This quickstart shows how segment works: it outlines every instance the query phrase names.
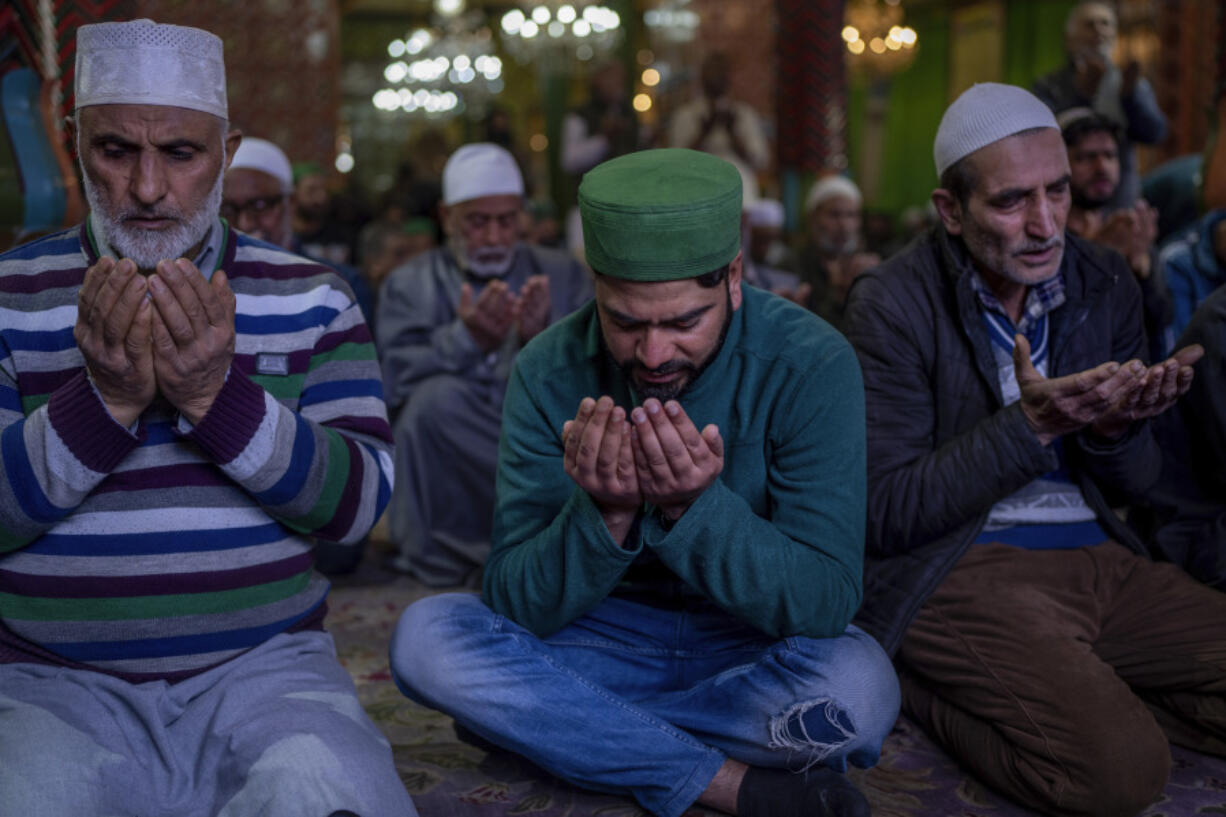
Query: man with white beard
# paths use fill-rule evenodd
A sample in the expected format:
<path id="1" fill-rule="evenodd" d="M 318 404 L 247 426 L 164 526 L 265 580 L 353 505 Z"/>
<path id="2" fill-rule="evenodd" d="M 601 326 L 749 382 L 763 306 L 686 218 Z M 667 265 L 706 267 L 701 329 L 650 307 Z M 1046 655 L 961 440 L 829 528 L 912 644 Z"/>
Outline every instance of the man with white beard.
<path id="1" fill-rule="evenodd" d="M 230 230 L 218 216 L 224 171 L 242 136 L 228 127 L 222 41 L 206 31 L 142 21 L 84 26 L 78 31 L 74 115 L 71 121 L 91 212 L 85 224 L 0 254 L 0 791 L 0 815 L 116 814 L 239 815 L 415 815 L 384 738 L 365 715 L 323 624 L 328 583 L 312 569 L 312 540 L 358 543 L 381 512 L 391 485 L 391 439 L 372 340 L 350 293 L 329 269 Z"/>
<path id="2" fill-rule="evenodd" d="M 524 187 L 519 167 L 508 150 L 486 142 L 458 148 L 444 167 L 440 219 L 447 237 L 445 245 L 417 256 L 390 273 L 379 293 L 376 324 L 378 346 L 389 408 L 395 416 L 396 463 L 395 486 L 389 509 L 389 532 L 400 551 L 391 564 L 434 587 L 475 583 L 489 550 L 501 409 L 511 365 L 520 348 L 550 324 L 589 300 L 593 286 L 584 269 L 566 254 L 520 242 Z"/>

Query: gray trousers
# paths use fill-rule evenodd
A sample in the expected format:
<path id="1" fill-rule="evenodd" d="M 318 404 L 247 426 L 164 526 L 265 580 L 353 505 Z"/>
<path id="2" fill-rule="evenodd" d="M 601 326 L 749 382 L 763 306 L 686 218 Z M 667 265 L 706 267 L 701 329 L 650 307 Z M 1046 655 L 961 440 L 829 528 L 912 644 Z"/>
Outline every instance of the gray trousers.
<path id="1" fill-rule="evenodd" d="M 436 375 L 419 384 L 395 421 L 395 482 L 388 510 L 389 533 L 399 550 L 393 565 L 431 586 L 475 585 L 489 552 L 504 385 L 478 383 L 451 375 Z"/>
<path id="2" fill-rule="evenodd" d="M 321 632 L 282 634 L 218 667 L 173 685 L 161 681 L 133 684 L 99 673 L 32 664 L 0 664 L 0 817 L 257 817 L 324 817 L 342 809 L 363 817 L 415 817 L 416 811 L 397 774 L 387 741 L 362 710 L 351 680 L 336 659 L 331 635 Z"/>

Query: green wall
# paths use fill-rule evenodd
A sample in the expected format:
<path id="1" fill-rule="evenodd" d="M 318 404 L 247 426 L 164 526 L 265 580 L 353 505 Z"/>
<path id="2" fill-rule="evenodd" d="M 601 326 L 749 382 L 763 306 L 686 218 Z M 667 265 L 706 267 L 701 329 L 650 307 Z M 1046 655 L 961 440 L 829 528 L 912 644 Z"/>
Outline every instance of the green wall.
<path id="1" fill-rule="evenodd" d="M 906 22 L 919 34 L 919 49 L 915 61 L 905 70 L 885 80 L 874 81 L 861 77 L 852 77 L 849 84 L 848 113 L 848 157 L 853 173 L 867 157 L 862 155 L 867 108 L 872 94 L 884 95 L 886 103 L 884 142 L 880 158 L 881 180 L 877 196 L 866 202 L 868 207 L 898 214 L 905 206 L 925 204 L 936 182 L 931 148 L 941 116 L 949 102 L 950 26 L 953 2 L 947 1 L 907 6 Z M 1059 67 L 1063 60 L 1063 23 L 1075 0 L 1006 0 L 1000 75 L 1004 81 L 1029 88 L 1035 78 Z"/>

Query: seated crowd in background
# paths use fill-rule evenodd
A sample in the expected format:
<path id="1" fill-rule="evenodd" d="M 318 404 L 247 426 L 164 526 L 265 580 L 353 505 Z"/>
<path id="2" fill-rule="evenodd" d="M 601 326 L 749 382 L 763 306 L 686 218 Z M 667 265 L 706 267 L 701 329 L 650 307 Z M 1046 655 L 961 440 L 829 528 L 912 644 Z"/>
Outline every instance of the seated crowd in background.
<path id="1" fill-rule="evenodd" d="M 771 148 L 753 108 L 731 98 L 728 55 L 711 53 L 701 67 L 701 91 L 656 135 L 636 126 L 618 63 L 594 69 L 589 100 L 564 119 L 563 167 L 579 179 L 578 204 L 566 217 L 526 180 L 503 110 L 490 117 L 488 139 L 455 147 L 428 140 L 373 211 L 360 196 L 332 192 L 320 167 L 228 127 L 220 41 L 204 32 L 142 21 L 81 28 L 75 117 L 90 215 L 84 225 L 0 255 L 0 383 L 0 574 L 0 691 L 15 702 L 0 717 L 47 725 L 40 746 L 77 764 L 136 769 L 168 743 L 208 758 L 207 780 L 172 768 L 169 788 L 255 814 L 264 773 L 324 815 L 414 814 L 378 730 L 364 717 L 323 630 L 325 570 L 351 570 L 385 507 L 391 566 L 427 585 L 483 591 L 433 596 L 407 608 L 390 646 L 393 677 L 406 696 L 452 715 L 461 728 L 581 786 L 629 795 L 654 814 L 681 815 L 695 802 L 740 815 L 867 815 L 868 802 L 841 772 L 875 763 L 900 707 L 960 763 L 1019 803 L 1049 814 L 1136 814 L 1156 799 L 1170 775 L 1170 743 L 1226 757 L 1226 210 L 1212 210 L 1162 241 L 1162 211 L 1141 198 L 1134 144 L 1160 141 L 1167 125 L 1135 63 L 1114 66 L 1115 15 L 1103 2 L 1081 2 L 1068 15 L 1065 66 L 1027 89 L 994 83 L 975 84 L 946 108 L 933 144 L 936 189 L 902 219 L 871 211 L 848 174 L 819 175 L 794 203 L 761 194 Z M 145 50 L 156 33 L 205 54 L 211 71 L 190 79 L 193 104 L 148 91 L 150 63 L 116 61 L 111 49 Z M 201 173 L 159 169 L 158 183 L 118 185 L 116 164 L 168 130 L 192 137 Z M 155 723 L 184 689 L 237 724 L 224 735 Z M 9 740 L 0 751 L 31 808 L 50 778 Z M 130 811 L 126 787 L 86 777 L 54 792 Z M 154 577 L 215 600 L 197 607 L 144 604 Z M 115 549 L 102 583 L 80 554 L 105 544 Z M 121 215 L 128 204 L 150 218 L 191 223 L 151 232 Z M 241 706 L 226 693 L 250 673 L 265 679 Z M 123 698 L 129 713 L 98 715 L 104 695 Z M 142 682 L 171 682 L 146 700 Z"/>

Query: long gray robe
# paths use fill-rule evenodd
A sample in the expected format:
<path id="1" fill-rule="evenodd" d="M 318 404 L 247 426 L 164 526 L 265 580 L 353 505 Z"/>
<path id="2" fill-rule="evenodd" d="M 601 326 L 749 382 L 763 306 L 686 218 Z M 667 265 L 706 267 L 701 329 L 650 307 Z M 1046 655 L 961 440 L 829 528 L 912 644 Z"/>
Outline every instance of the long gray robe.
<path id="1" fill-rule="evenodd" d="M 499 349 L 483 354 L 457 315 L 461 286 L 467 280 L 478 295 L 486 282 L 465 276 L 446 247 L 425 252 L 393 271 L 383 284 L 377 305 L 376 340 L 382 365 L 386 403 L 394 419 L 395 451 L 395 482 L 388 510 L 389 533 L 400 549 L 392 564 L 432 586 L 473 585 L 488 554 L 503 396 L 513 360 L 522 344 L 513 330 Z M 531 275 L 548 275 L 551 300 L 551 324 L 591 298 L 593 282 L 585 270 L 567 254 L 521 244 L 503 281 L 517 294 Z"/>

